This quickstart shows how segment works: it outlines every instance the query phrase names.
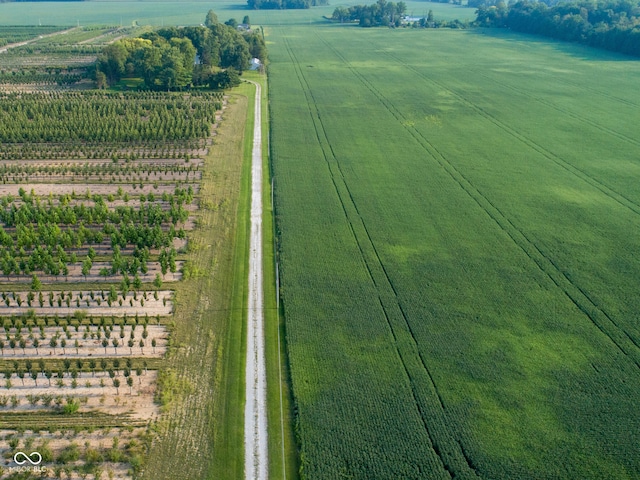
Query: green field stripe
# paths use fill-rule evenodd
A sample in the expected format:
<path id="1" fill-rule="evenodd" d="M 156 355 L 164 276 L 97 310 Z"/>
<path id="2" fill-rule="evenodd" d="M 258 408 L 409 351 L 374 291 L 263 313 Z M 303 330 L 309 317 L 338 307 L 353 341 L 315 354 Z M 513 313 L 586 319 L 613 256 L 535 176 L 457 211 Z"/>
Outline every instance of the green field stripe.
<path id="1" fill-rule="evenodd" d="M 473 70 L 474 75 L 486 78 L 487 80 L 533 100 L 561 113 L 579 122 L 586 124 L 614 137 L 635 146 L 640 146 L 640 141 L 626 135 L 603 125 L 601 123 L 594 121 L 589 118 L 575 113 L 565 108 L 563 108 L 548 100 L 540 96 L 532 94 L 523 89 L 497 79 L 477 70 Z M 409 69 L 415 70 L 408 66 Z"/>
<path id="2" fill-rule="evenodd" d="M 337 193 L 341 199 L 345 214 L 353 231 L 354 238 L 360 249 L 363 258 L 378 292 L 380 302 L 395 340 L 399 355 L 411 384 L 416 403 L 421 412 L 422 420 L 433 442 L 434 450 L 442 460 L 445 468 L 455 478 L 478 478 L 471 461 L 466 455 L 459 442 L 454 438 L 448 425 L 444 404 L 426 362 L 420 353 L 414 333 L 401 305 L 396 291 L 377 250 L 345 179 L 340 164 L 331 147 L 320 115 L 317 116 L 324 143 L 329 146 L 330 151 L 325 153 L 325 159 L 329 166 Z M 342 61 L 347 65 L 351 72 L 366 85 L 366 80 L 355 70 L 341 53 L 317 34 L 318 38 Z M 312 100 L 313 92 L 309 88 Z"/>
<path id="3" fill-rule="evenodd" d="M 576 306 L 621 352 L 629 357 L 640 369 L 640 344 L 605 311 L 603 307 L 596 304 L 585 290 L 568 278 L 554 260 L 543 253 L 537 245 L 530 239 L 481 192 L 444 155 L 423 134 L 413 127 L 406 126 L 406 118 L 395 106 L 362 75 L 350 66 L 354 75 L 377 97 L 380 102 L 411 134 L 430 155 L 449 175 L 495 222 L 513 241 L 567 296 Z M 410 67 L 409 68 L 425 79 L 451 92 L 472 108 L 513 136 L 521 137 L 518 133 L 495 119 L 462 96 L 454 92 L 438 82 L 423 75 Z M 554 155 L 542 147 L 538 147 L 550 155 Z M 348 64 L 347 60 L 341 57 L 344 62 Z M 529 144 L 528 140 L 522 143 Z"/>
<path id="4" fill-rule="evenodd" d="M 394 341 L 398 356 L 411 386 L 413 398 L 425 428 L 432 442 L 431 447 L 438 460 L 438 464 L 453 478 L 478 478 L 459 445 L 449 433 L 446 422 L 443 406 L 432 378 L 419 353 L 416 342 L 410 327 L 402 311 L 393 287 L 375 248 L 345 180 L 328 138 L 311 89 L 306 80 L 295 55 L 285 39 L 289 53 L 297 69 L 298 77 L 307 97 L 307 101 L 316 132 L 317 138 L 330 172 L 334 188 L 339 199 L 364 263 L 379 295 L 379 301 Z M 342 59 L 339 53 L 332 49 L 335 55 Z"/>
<path id="5" fill-rule="evenodd" d="M 557 165 L 589 184 L 621 205 L 627 208 L 636 214 L 640 214 L 640 204 L 621 194 L 586 172 L 572 164 L 530 138 L 507 125 L 490 114 L 484 109 L 468 99 L 462 94 L 454 90 L 450 87 L 427 76 L 413 67 L 405 63 L 390 53 L 384 52 L 388 57 L 392 58 L 399 64 L 412 71 L 424 80 L 433 84 L 449 92 L 465 104 L 504 132 L 540 154 Z M 393 106 L 390 102 L 387 102 L 387 105 Z"/>
<path id="6" fill-rule="evenodd" d="M 422 452 L 422 456 L 420 459 L 420 465 L 424 466 L 428 465 L 426 472 L 428 472 L 429 478 L 449 478 L 450 476 L 443 467 L 441 461 L 432 447 L 431 441 L 428 435 L 428 431 L 424 430 L 426 434 L 426 441 L 430 443 L 429 445 L 412 446 L 415 447 L 419 447 Z M 318 112 L 313 110 L 311 105 L 311 101 L 308 97 L 309 93 L 309 86 L 304 84 L 305 80 L 300 77 L 301 73 L 299 63 L 296 59 L 294 54 L 288 42 L 285 40 L 284 44 L 288 55 L 292 62 L 294 70 L 294 75 L 298 75 L 298 81 L 306 99 L 306 109 L 310 118 L 314 119 Z M 322 145 L 323 141 L 318 131 L 316 129 L 316 136 L 315 140 L 318 142 L 318 146 L 326 149 L 326 145 Z M 392 338 L 388 323 L 385 320 L 387 332 L 390 338 Z M 310 470 L 309 465 L 305 465 L 304 460 L 302 469 L 308 471 Z M 308 448 L 310 447 L 303 442 L 303 450 L 302 455 L 305 456 L 305 447 Z M 397 468 L 401 465 L 395 466 L 383 465 L 383 468 Z M 366 466 L 368 468 L 372 468 L 375 466 L 369 461 Z M 418 412 L 418 418 L 420 418 L 420 408 L 416 405 L 414 405 Z M 352 239 L 353 237 L 352 226 L 347 226 L 350 230 Z M 351 468 L 359 469 L 357 465 L 351 465 Z M 424 458 L 424 454 L 428 452 L 429 458 Z M 317 462 L 318 458 L 313 458 L 313 462 Z M 373 448 L 377 448 L 379 445 L 373 445 Z M 333 186 L 334 192 L 336 189 L 335 184 Z M 398 356 L 397 348 L 394 347 Z M 326 469 L 327 467 L 323 465 L 322 468 Z M 315 128 L 312 124 L 310 128 Z M 371 277 L 369 277 L 369 281 L 371 281 Z M 316 465 L 312 465 L 312 467 L 316 467 Z M 326 448 L 323 444 L 323 449 Z M 428 449 L 425 451 L 425 446 Z M 295 375 L 295 368 L 294 370 L 294 377 Z M 415 396 L 413 400 L 415 402 Z M 406 371 L 404 375 L 406 376 Z M 417 458 L 413 460 L 418 460 Z"/>
<path id="7" fill-rule="evenodd" d="M 619 324 L 604 307 L 594 300 L 589 292 L 568 277 L 556 260 L 543 252 L 542 247 L 528 237 L 523 230 L 517 227 L 512 220 L 494 205 L 487 195 L 483 193 L 456 167 L 448 160 L 444 154 L 417 129 L 405 126 L 430 154 L 469 195 L 507 232 L 515 232 L 520 239 L 515 238 L 511 233 L 509 235 L 527 254 L 593 323 L 626 355 L 630 356 L 640 369 L 640 339 L 636 339 L 632 333 Z M 611 189 L 604 184 L 519 132 L 500 121 L 462 95 L 443 84 L 423 74 L 387 52 L 394 60 L 415 73 L 423 79 L 449 91 L 467 105 L 506 133 L 512 136 L 566 170 L 580 178 L 635 214 L 640 214 L 640 205 Z M 388 100 L 383 101 L 384 95 L 376 90 L 378 98 L 399 120 L 406 120 L 400 111 Z M 358 77 L 372 89 L 376 89 L 365 78 L 355 72 Z"/>

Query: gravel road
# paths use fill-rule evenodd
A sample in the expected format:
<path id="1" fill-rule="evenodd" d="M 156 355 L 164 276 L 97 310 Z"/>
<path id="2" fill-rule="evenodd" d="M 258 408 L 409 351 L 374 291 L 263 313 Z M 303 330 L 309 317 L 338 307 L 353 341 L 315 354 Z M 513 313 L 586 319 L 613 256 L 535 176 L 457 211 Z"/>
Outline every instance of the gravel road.
<path id="1" fill-rule="evenodd" d="M 261 86 L 251 81 L 256 87 L 252 160 L 251 227 L 250 234 L 250 257 L 248 287 L 249 293 L 247 332 L 246 383 L 245 426 L 245 480 L 268 480 L 268 454 L 267 431 L 265 346 L 264 338 L 262 244 L 262 156 L 261 115 Z"/>

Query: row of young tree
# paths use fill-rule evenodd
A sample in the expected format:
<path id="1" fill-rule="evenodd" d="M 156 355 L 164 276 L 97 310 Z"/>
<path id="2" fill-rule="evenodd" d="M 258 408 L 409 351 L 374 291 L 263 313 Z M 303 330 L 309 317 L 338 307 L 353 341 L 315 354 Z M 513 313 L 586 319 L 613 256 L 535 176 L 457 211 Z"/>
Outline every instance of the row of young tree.
<path id="1" fill-rule="evenodd" d="M 184 222 L 188 219 L 189 213 L 182 205 L 173 205 L 166 208 L 157 203 L 142 203 L 136 207 L 119 205 L 111 209 L 103 201 L 87 206 L 83 204 L 67 205 L 55 205 L 43 204 L 37 205 L 24 203 L 20 205 L 13 204 L 7 209 L 0 208 L 0 229 L 16 227 L 20 225 L 34 224 L 50 224 L 60 226 L 84 224 L 88 226 L 99 226 L 109 222 L 113 224 L 129 223 L 159 226 Z M 143 194 L 142 196 L 146 201 L 147 196 Z"/>
<path id="2" fill-rule="evenodd" d="M 115 95 L 102 92 L 97 94 L 89 93 L 57 96 L 40 93 L 24 95 L 0 94 L 0 143 L 28 143 L 51 142 L 61 143 L 84 142 L 118 142 L 195 139 L 208 137 L 217 112 L 221 105 L 220 101 L 209 96 L 200 94 L 180 95 L 173 94 L 160 99 L 151 99 L 131 92 Z"/>
<path id="3" fill-rule="evenodd" d="M 104 87 L 115 83 L 124 77 L 137 77 L 142 78 L 146 87 L 153 90 L 163 89 L 168 90 L 194 86 L 208 85 L 214 87 L 220 83 L 215 75 L 222 69 L 232 69 L 240 73 L 249 68 L 252 56 L 258 58 L 262 61 L 266 60 L 266 49 L 263 38 L 258 32 L 248 31 L 242 35 L 235 26 L 220 23 L 212 10 L 208 12 L 204 26 L 186 27 L 170 27 L 146 33 L 137 38 L 122 39 L 104 48 L 96 63 L 96 81 L 99 87 Z"/>
<path id="4" fill-rule="evenodd" d="M 0 252 L 0 269 L 5 276 L 18 275 L 30 275 L 38 273 L 42 273 L 56 277 L 69 275 L 69 266 L 77 264 L 79 260 L 73 251 L 70 255 L 51 246 L 37 246 L 29 251 L 23 250 L 5 249 Z M 141 247 L 135 246 L 132 253 L 128 255 L 121 254 L 120 245 L 115 245 L 112 256 L 109 260 L 109 266 L 102 267 L 98 273 L 102 278 L 114 275 L 133 275 L 136 282 L 141 281 L 137 273 L 146 274 L 149 270 L 150 252 L 148 246 Z M 169 271 L 173 273 L 177 272 L 177 265 L 176 261 L 177 253 L 174 247 L 161 249 L 157 259 L 163 276 Z M 80 264 L 81 268 L 81 273 L 85 278 L 90 272 L 94 265 L 92 255 L 87 255 Z"/>
<path id="5" fill-rule="evenodd" d="M 640 56 L 640 6 L 627 0 L 609 0 L 597 2 L 590 1 L 563 3 L 550 7 L 541 2 L 520 1 L 511 5 L 506 5 L 503 0 L 492 6 L 481 5 L 477 10 L 476 25 L 481 26 L 510 28 L 515 31 L 546 36 L 562 40 L 581 43 L 600 48 L 632 55 Z"/>
<path id="6" fill-rule="evenodd" d="M 332 19 L 341 23 L 348 22 L 358 22 L 359 26 L 364 27 L 387 26 L 400 26 L 404 15 L 406 13 L 407 7 L 403 1 L 396 3 L 383 0 L 378 0 L 376 3 L 368 5 L 354 5 L 350 7 L 338 7 L 333 11 Z"/>

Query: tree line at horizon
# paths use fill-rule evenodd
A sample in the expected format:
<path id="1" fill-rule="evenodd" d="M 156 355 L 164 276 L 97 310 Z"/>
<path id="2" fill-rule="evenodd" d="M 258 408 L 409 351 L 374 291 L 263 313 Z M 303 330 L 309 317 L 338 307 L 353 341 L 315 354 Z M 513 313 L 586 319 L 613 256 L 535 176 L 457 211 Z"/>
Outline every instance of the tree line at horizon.
<path id="1" fill-rule="evenodd" d="M 248 7 L 252 9 L 307 9 L 313 6 L 321 6 L 329 4 L 328 0 L 247 0 Z"/>
<path id="2" fill-rule="evenodd" d="M 408 19 L 406 16 L 407 6 L 402 0 L 397 3 L 379 0 L 375 3 L 367 5 L 353 5 L 349 7 L 340 6 L 336 7 L 332 15 L 331 20 L 342 23 L 356 23 L 361 27 L 377 27 L 381 26 L 392 27 L 409 26 L 413 28 L 439 28 L 443 27 L 454 28 L 467 28 L 468 22 L 462 22 L 456 19 L 451 21 L 434 20 L 433 10 L 429 10 L 427 15 L 419 19 Z"/>
<path id="3" fill-rule="evenodd" d="M 359 26 L 363 27 L 386 26 L 394 25 L 399 27 L 403 16 L 407 10 L 407 6 L 405 2 L 401 1 L 397 3 L 384 0 L 378 0 L 377 2 L 369 5 L 355 5 L 348 7 L 339 6 L 333 11 L 332 19 L 342 23 L 347 22 L 358 22 Z"/>
<path id="4" fill-rule="evenodd" d="M 100 88 L 113 85 L 124 77 L 137 77 L 142 79 L 146 88 L 153 90 L 165 90 L 180 89 L 191 86 L 208 86 L 212 88 L 227 88 L 239 82 L 238 74 L 249 68 L 251 58 L 257 58 L 264 62 L 267 56 L 266 47 L 262 37 L 258 32 L 252 31 L 241 33 L 233 25 L 220 23 L 213 11 L 208 11 L 204 26 L 186 27 L 169 27 L 146 33 L 136 38 L 127 38 L 119 40 L 104 48 L 96 63 L 96 82 Z"/>
<path id="5" fill-rule="evenodd" d="M 493 5 L 477 4 L 475 0 L 470 0 L 469 6 L 478 6 L 475 23 L 478 26 L 508 28 L 518 32 L 541 35 L 561 40 L 580 43 L 595 47 L 636 56 L 640 56 L 640 6 L 637 1 L 619 0 L 570 2 L 549 6 L 542 2 L 521 1 L 508 5 L 501 0 Z"/>

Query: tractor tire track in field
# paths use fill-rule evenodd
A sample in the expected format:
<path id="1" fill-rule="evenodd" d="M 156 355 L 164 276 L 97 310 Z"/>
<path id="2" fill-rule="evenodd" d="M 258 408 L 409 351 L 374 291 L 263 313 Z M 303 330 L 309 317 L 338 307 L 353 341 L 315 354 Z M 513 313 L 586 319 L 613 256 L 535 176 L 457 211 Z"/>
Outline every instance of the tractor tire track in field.
<path id="1" fill-rule="evenodd" d="M 473 479 L 479 478 L 471 461 L 466 455 L 458 440 L 451 435 L 448 427 L 445 408 L 433 378 L 420 352 L 413 332 L 398 299 L 396 291 L 380 258 L 347 184 L 336 156 L 327 134 L 311 88 L 287 39 L 283 36 L 284 42 L 303 90 L 314 126 L 317 139 L 328 167 L 336 194 L 340 201 L 353 236 L 371 280 L 377 291 L 380 304 L 393 339 L 396 350 L 409 382 L 415 403 L 439 464 L 450 478 Z"/>
<path id="2" fill-rule="evenodd" d="M 340 57 L 352 73 L 378 100 L 403 127 L 463 190 L 534 263 L 544 275 L 548 277 L 565 295 L 617 348 L 640 368 L 640 345 L 601 307 L 592 300 L 587 292 L 569 279 L 553 259 L 546 256 L 533 241 L 529 238 L 469 180 L 419 131 L 414 127 L 408 126 L 407 119 L 382 93 L 327 42 L 323 38 L 322 41 Z M 422 74 L 395 57 L 386 53 L 398 63 L 414 72 L 424 79 L 449 92 L 486 117 L 491 117 L 460 95 Z M 493 120 L 499 126 L 499 121 Z"/>
<path id="3" fill-rule="evenodd" d="M 545 157 L 594 187 L 607 196 L 636 214 L 640 214 L 640 205 L 613 190 L 527 137 L 501 122 L 483 109 L 467 99 L 463 95 L 428 77 L 392 54 L 384 52 L 397 63 L 411 70 L 424 80 L 431 83 L 448 92 L 505 132 L 541 154 Z M 619 325 L 606 310 L 590 297 L 587 291 L 574 283 L 550 257 L 546 255 L 534 241 L 529 238 L 501 211 L 469 180 L 440 152 L 415 127 L 410 128 L 433 148 L 452 169 L 459 175 L 507 221 L 542 257 L 547 259 L 552 266 L 572 287 L 578 291 L 577 298 L 584 297 L 583 301 L 576 303 L 576 298 L 570 296 L 573 303 L 594 322 L 604 334 L 603 325 L 593 319 L 592 315 L 586 312 L 594 310 L 598 311 L 605 317 L 604 324 L 609 322 L 622 332 L 624 337 L 633 344 L 634 348 L 624 348 L 616 342 L 614 342 L 625 354 L 633 356 L 634 363 L 640 368 L 640 349 L 639 340 Z M 402 119 L 406 120 L 402 113 L 396 110 Z M 395 109 L 392 102 L 386 101 Z M 611 335 L 607 334 L 612 340 Z"/>
<path id="4" fill-rule="evenodd" d="M 596 95 L 598 95 L 608 99 L 613 100 L 618 102 L 629 106 L 638 108 L 640 107 L 640 103 L 634 102 L 628 99 L 614 95 L 608 92 L 601 91 L 596 88 L 590 87 L 580 84 L 573 82 L 566 78 L 562 81 L 567 85 L 571 85 L 577 89 L 589 91 Z"/>
<path id="5" fill-rule="evenodd" d="M 540 148 L 533 148 L 547 158 L 578 177 L 636 214 L 640 214 L 640 203 L 629 198 L 612 187 L 594 177 L 572 163 L 562 158 L 538 144 L 532 140 L 516 131 L 511 132 L 509 127 L 502 123 L 497 121 L 494 117 L 485 112 L 485 114 L 493 119 L 492 123 L 498 125 L 508 133 L 527 145 L 530 142 Z M 640 147 L 640 141 L 634 139 L 614 130 L 558 106 L 542 98 L 538 97 L 518 88 L 495 79 L 478 71 L 473 71 L 477 75 L 486 78 L 497 84 L 529 98 L 539 103 L 555 110 L 573 119 L 597 129 L 616 138 L 634 146 Z M 460 94 L 459 98 L 464 98 Z"/>
<path id="6" fill-rule="evenodd" d="M 573 119 L 593 127 L 632 145 L 640 147 L 640 141 L 626 135 L 615 130 L 609 128 L 580 115 L 559 106 L 543 98 L 534 95 L 526 91 L 504 82 L 502 82 L 488 75 L 478 71 L 472 71 L 475 75 L 486 78 L 493 83 L 515 92 L 531 99 L 539 103 L 555 110 Z"/>
<path id="7" fill-rule="evenodd" d="M 554 153 L 543 146 L 500 121 L 483 109 L 466 98 L 461 94 L 437 81 L 425 75 L 415 68 L 405 63 L 399 58 L 388 52 L 383 52 L 397 63 L 412 71 L 418 76 L 424 80 L 433 84 L 446 91 L 497 127 L 523 144 L 540 154 L 545 158 L 582 180 L 602 193 L 620 205 L 628 209 L 634 213 L 640 216 L 640 205 L 622 194 L 604 184 L 600 181 Z M 635 144 L 640 144 L 625 137 L 627 141 L 631 141 Z"/>

